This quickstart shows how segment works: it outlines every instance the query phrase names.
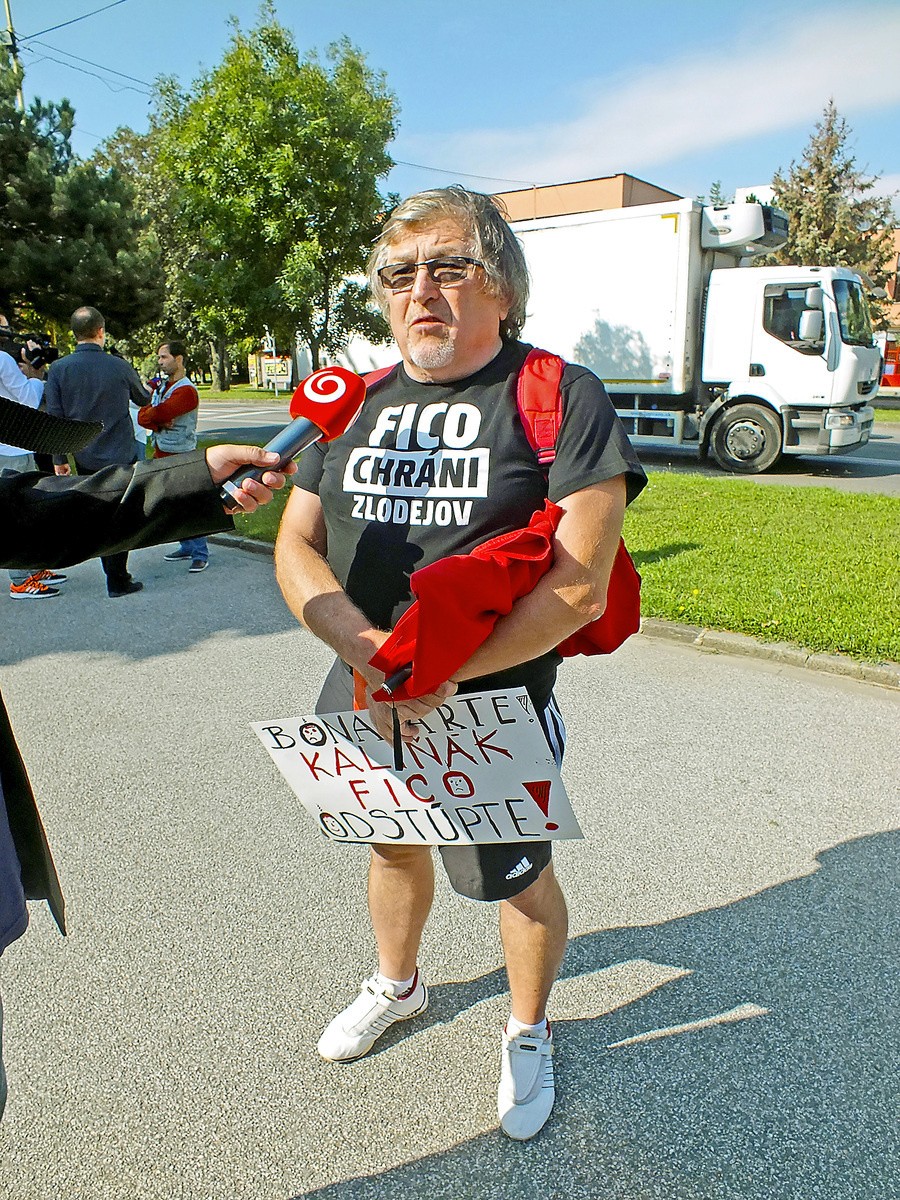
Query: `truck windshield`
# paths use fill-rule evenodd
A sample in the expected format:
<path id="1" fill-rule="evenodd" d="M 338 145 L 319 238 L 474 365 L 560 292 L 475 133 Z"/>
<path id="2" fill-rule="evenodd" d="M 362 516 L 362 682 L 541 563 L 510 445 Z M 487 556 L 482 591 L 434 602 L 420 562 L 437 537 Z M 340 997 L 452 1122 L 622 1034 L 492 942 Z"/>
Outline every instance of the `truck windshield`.
<path id="1" fill-rule="evenodd" d="M 835 279 L 833 284 L 839 319 L 842 340 L 847 344 L 865 346 L 874 346 L 874 340 L 871 321 L 865 296 L 859 284 L 845 279 Z"/>

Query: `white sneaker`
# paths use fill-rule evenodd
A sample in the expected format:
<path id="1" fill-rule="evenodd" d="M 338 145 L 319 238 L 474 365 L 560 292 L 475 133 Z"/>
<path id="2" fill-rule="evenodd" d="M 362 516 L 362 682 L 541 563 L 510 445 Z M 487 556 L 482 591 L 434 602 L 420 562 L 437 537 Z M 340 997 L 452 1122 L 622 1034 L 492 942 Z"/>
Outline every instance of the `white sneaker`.
<path id="1" fill-rule="evenodd" d="M 428 1004 L 427 990 L 416 971 L 414 983 L 409 993 L 399 998 L 387 987 L 380 984 L 376 976 L 363 981 L 361 995 L 333 1019 L 320 1037 L 317 1048 L 325 1059 L 337 1062 L 351 1061 L 366 1054 L 381 1034 L 393 1023 L 410 1018 L 424 1011 Z"/>
<path id="2" fill-rule="evenodd" d="M 534 1136 L 545 1124 L 553 1107 L 555 1096 L 552 1056 L 553 1052 L 552 1036 L 549 1032 L 546 1038 L 523 1034 L 511 1039 L 504 1028 L 501 1055 L 501 1075 L 498 1091 L 498 1113 L 502 1131 L 512 1139 L 525 1141 Z"/>

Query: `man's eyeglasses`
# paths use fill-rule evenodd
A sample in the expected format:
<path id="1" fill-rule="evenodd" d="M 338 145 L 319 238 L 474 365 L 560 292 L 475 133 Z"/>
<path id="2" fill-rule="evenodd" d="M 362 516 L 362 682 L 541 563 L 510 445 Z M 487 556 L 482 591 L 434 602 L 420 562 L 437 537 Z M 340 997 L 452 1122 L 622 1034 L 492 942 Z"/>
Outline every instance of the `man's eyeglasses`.
<path id="1" fill-rule="evenodd" d="M 425 267 L 431 280 L 441 287 L 459 283 L 471 277 L 475 268 L 483 265 L 479 260 L 466 256 L 450 256 L 416 263 L 401 263 L 389 264 L 378 269 L 377 273 L 382 286 L 392 291 L 410 290 L 414 285 L 419 267 Z"/>

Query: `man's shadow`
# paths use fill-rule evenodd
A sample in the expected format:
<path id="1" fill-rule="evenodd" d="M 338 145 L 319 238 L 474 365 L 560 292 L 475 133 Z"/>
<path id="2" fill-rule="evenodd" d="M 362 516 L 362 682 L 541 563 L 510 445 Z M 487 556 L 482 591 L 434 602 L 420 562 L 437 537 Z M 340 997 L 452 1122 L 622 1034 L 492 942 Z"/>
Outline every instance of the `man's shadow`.
<path id="1" fill-rule="evenodd" d="M 512 1197 L 695 1200 L 895 1200 L 900 1193 L 900 1150 L 895 1123 L 900 1092 L 898 1014 L 897 866 L 900 830 L 858 838 L 818 855 L 819 870 L 733 903 L 652 926 L 598 931 L 572 939 L 557 988 L 560 996 L 575 987 L 581 1014 L 553 1022 L 558 1044 L 556 1108 L 546 1128 L 529 1144 L 511 1143 L 495 1130 L 417 1161 L 301 1194 L 319 1200 L 361 1200 L 372 1197 L 453 1196 L 476 1200 Z M 389 1045 L 507 989 L 502 971 L 469 982 L 435 987 L 429 1013 L 384 1035 Z M 439 1069 L 460 1074 L 460 1089 L 468 1088 L 464 1046 L 458 1060 Z M 436 1116 L 452 1131 L 453 1108 Z"/>

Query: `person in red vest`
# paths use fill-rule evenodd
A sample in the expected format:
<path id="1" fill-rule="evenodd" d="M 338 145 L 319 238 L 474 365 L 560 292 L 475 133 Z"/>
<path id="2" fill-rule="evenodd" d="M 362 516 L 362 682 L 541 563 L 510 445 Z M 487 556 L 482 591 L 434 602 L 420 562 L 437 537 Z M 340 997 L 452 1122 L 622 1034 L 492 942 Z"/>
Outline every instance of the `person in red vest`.
<path id="1" fill-rule="evenodd" d="M 151 402 L 138 408 L 137 422 L 149 431 L 155 459 L 193 451 L 197 444 L 197 424 L 199 404 L 197 388 L 188 376 L 185 368 L 186 350 L 184 343 L 178 340 L 169 340 L 158 347 L 157 359 L 162 378 L 154 389 Z M 177 548 L 165 554 L 165 561 L 189 561 L 189 573 L 199 573 L 207 568 L 209 561 L 208 543 L 204 537 L 181 540 Z"/>
<path id="2" fill-rule="evenodd" d="M 351 709 L 354 671 L 366 681 L 370 715 L 384 738 L 391 738 L 391 706 L 370 700 L 385 679 L 369 662 L 412 599 L 410 573 L 449 555 L 467 554 L 491 537 L 523 527 L 548 498 L 564 510 L 553 539 L 554 564 L 530 593 L 520 598 L 464 666 L 431 695 L 397 706 L 403 739 L 415 739 L 415 723 L 455 692 L 525 686 L 558 762 L 565 732 L 553 695 L 559 643 L 602 613 L 626 507 L 647 481 L 600 381 L 583 367 L 566 365 L 560 384 L 563 415 L 550 472 L 543 471 L 519 417 L 515 389 L 530 347 L 518 341 L 528 298 L 528 277 L 522 249 L 492 198 L 456 186 L 412 195 L 391 213 L 370 260 L 370 284 L 391 326 L 401 361 L 371 387 L 360 417 L 343 436 L 302 456 L 275 551 L 278 580 L 292 612 L 339 655 L 318 699 L 317 712 Z M 531 841 L 438 848 L 454 889 L 476 900 L 499 901 L 501 938 L 511 990 L 511 1014 L 502 1035 L 498 1113 L 502 1130 L 513 1139 L 528 1140 L 545 1124 L 555 1100 L 551 1034 L 546 1017 L 547 1002 L 567 944 L 567 909 L 551 860 L 551 842 Z M 317 1048 L 327 1060 L 347 1061 L 365 1054 L 388 1025 L 425 1010 L 428 993 L 417 969 L 418 949 L 434 893 L 432 854 L 428 846 L 372 846 L 368 899 L 380 964 L 357 998 L 333 1019 Z"/>

